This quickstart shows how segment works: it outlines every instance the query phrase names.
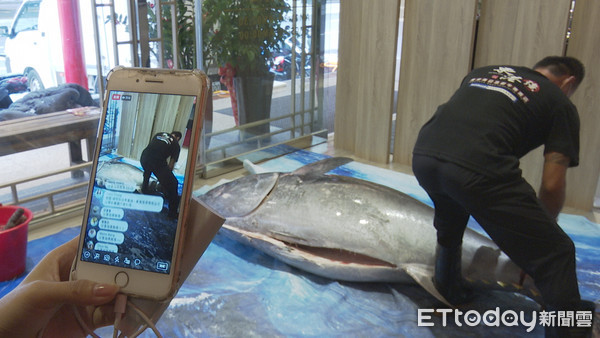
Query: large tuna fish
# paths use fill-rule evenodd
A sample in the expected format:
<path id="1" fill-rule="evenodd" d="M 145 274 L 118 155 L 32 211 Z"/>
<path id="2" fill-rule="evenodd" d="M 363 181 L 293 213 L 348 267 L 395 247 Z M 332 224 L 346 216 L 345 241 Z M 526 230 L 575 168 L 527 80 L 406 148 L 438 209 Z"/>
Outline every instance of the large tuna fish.
<path id="1" fill-rule="evenodd" d="M 345 281 L 372 282 L 416 282 L 444 302 L 431 283 L 436 243 L 435 231 L 433 227 L 433 208 L 401 192 L 382 185 L 347 176 L 324 175 L 329 171 L 352 160 L 345 158 L 329 158 L 305 166 L 291 173 L 264 173 L 249 175 L 216 187 L 199 198 L 226 220 L 221 232 L 227 236 L 256 248 L 295 267 L 328 278 Z M 532 281 L 487 237 L 467 228 L 463 241 L 463 276 L 476 286 L 516 291 L 534 297 L 538 295 Z"/>
<path id="2" fill-rule="evenodd" d="M 113 184 L 113 189 L 117 189 L 121 191 L 125 191 L 132 192 L 141 190 L 141 186 L 143 181 L 143 170 L 133 164 L 127 162 L 128 160 L 121 157 L 118 157 L 99 162 L 96 175 L 96 182 L 98 186 L 103 187 Z M 149 189 L 154 190 L 158 190 L 158 181 L 151 176 L 149 183 Z"/>

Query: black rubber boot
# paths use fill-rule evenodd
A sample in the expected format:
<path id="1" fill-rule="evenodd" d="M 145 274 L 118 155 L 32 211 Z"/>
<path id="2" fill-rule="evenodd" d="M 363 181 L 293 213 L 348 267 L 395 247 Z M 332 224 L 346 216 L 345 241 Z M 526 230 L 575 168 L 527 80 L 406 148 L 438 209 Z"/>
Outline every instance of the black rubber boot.
<path id="1" fill-rule="evenodd" d="M 573 314 L 577 311 L 586 311 L 591 312 L 591 317 L 589 320 L 590 325 L 588 326 L 577 326 L 578 323 L 581 325 L 581 322 L 577 322 L 573 323 L 574 325 L 569 327 L 559 326 L 545 326 L 545 338 L 591 338 L 593 334 L 593 320 L 595 316 L 595 305 L 593 302 L 582 300 L 579 306 L 572 310 Z M 549 306 L 545 311 L 557 313 L 555 312 L 559 310 L 553 308 Z"/>
<path id="2" fill-rule="evenodd" d="M 452 305 L 458 305 L 466 303 L 472 300 L 474 296 L 471 290 L 466 287 L 461 272 L 461 262 L 462 246 L 447 248 L 438 244 L 436 250 L 435 272 L 433 281 L 436 288 L 445 299 Z"/>

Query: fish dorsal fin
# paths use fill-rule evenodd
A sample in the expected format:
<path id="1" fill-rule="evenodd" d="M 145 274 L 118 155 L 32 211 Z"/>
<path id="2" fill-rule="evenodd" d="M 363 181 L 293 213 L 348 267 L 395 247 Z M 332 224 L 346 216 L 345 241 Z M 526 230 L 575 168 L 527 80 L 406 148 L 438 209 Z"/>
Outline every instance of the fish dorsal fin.
<path id="1" fill-rule="evenodd" d="M 403 270 L 410 276 L 422 287 L 430 294 L 443 303 L 451 307 L 452 306 L 438 291 L 434 285 L 433 282 L 434 271 L 432 266 L 421 264 L 406 264 L 402 266 Z"/>
<path id="2" fill-rule="evenodd" d="M 353 161 L 353 159 L 346 157 L 332 157 L 308 164 L 294 171 L 292 174 L 299 175 L 322 175 L 338 167 Z"/>
<path id="3" fill-rule="evenodd" d="M 265 173 L 269 172 L 269 171 L 253 163 L 249 160 L 248 159 L 244 159 L 243 162 L 243 167 L 251 174 L 258 174 Z"/>

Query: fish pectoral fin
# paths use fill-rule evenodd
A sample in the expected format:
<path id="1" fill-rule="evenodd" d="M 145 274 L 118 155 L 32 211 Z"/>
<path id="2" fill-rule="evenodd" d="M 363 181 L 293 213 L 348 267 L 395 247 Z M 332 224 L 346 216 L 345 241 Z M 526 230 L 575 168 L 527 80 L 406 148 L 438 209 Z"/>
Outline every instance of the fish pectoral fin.
<path id="1" fill-rule="evenodd" d="M 402 269 L 418 283 L 422 287 L 429 293 L 437 299 L 448 306 L 452 306 L 438 291 L 433 283 L 434 271 L 433 267 L 428 265 L 422 264 L 407 264 L 402 266 Z"/>

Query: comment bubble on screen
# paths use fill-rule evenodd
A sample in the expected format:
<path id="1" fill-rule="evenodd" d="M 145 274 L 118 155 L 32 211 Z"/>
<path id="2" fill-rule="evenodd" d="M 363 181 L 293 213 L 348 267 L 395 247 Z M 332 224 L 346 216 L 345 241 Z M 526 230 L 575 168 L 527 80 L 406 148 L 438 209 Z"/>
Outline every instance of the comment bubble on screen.
<path id="1" fill-rule="evenodd" d="M 124 240 L 124 236 L 123 233 L 111 231 L 103 230 L 99 230 L 96 236 L 96 237 L 99 242 L 104 242 L 114 244 L 122 244 Z"/>
<path id="2" fill-rule="evenodd" d="M 103 195 L 102 201 L 104 205 L 111 207 L 153 212 L 161 212 L 163 205 L 163 198 L 159 196 L 136 194 L 111 191 L 106 191 Z"/>
<path id="3" fill-rule="evenodd" d="M 118 251 L 117 245 L 107 243 L 103 243 L 99 242 L 95 244 L 94 249 L 97 251 L 101 251 L 117 253 Z"/>
<path id="4" fill-rule="evenodd" d="M 128 230 L 128 223 L 124 221 L 109 219 L 101 219 L 98 225 L 100 229 L 105 230 L 113 231 L 124 232 Z"/>
<path id="5" fill-rule="evenodd" d="M 132 192 L 136 190 L 137 186 L 123 182 L 110 180 L 106 180 L 108 181 L 105 181 L 105 186 L 107 189 L 120 191 L 127 192 Z"/>
<path id="6" fill-rule="evenodd" d="M 123 209 L 119 208 L 105 207 L 103 207 L 100 212 L 101 217 L 105 218 L 116 219 L 122 219 L 124 215 L 124 213 Z"/>

